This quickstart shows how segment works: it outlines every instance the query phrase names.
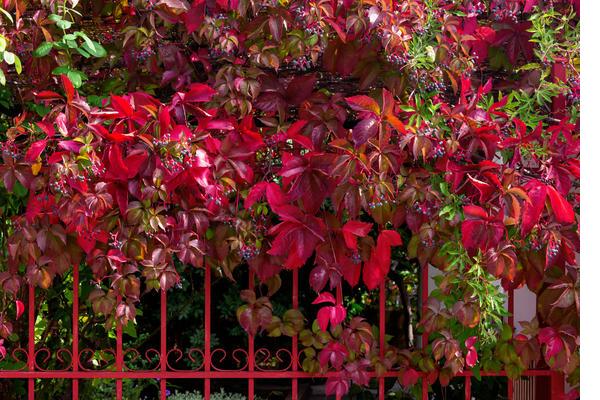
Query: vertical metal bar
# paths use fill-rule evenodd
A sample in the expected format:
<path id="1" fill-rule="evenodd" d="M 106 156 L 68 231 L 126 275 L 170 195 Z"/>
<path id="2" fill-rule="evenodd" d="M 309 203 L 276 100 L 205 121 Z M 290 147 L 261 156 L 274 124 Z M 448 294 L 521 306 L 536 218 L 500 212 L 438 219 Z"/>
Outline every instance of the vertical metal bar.
<path id="1" fill-rule="evenodd" d="M 429 264 L 421 268 L 421 314 L 420 318 L 422 318 L 425 313 L 428 297 L 429 288 L 428 281 L 429 276 L 428 272 Z M 422 400 L 428 400 L 428 383 L 425 376 L 421 379 L 422 391 L 421 396 Z M 428 344 L 428 335 L 425 331 L 421 337 L 421 344 L 422 350 L 426 348 Z"/>
<path id="2" fill-rule="evenodd" d="M 29 284 L 28 287 L 28 357 L 28 370 L 33 372 L 35 367 L 35 295 L 35 290 L 33 285 Z M 35 382 L 34 378 L 28 378 L 28 400 L 34 400 L 35 396 Z"/>
<path id="3" fill-rule="evenodd" d="M 122 325 L 119 319 L 116 322 L 116 368 L 117 372 L 123 372 L 123 348 Z M 120 378 L 116 380 L 116 396 L 117 400 L 122 400 L 122 379 Z M 122 296 L 119 294 L 117 294 L 117 304 L 119 305 L 122 300 Z"/>
<path id="4" fill-rule="evenodd" d="M 73 282 L 72 327 L 72 366 L 73 372 L 77 372 L 78 368 L 79 352 L 78 347 L 79 333 L 78 328 L 79 306 L 79 265 L 75 265 L 73 268 Z M 72 381 L 72 398 L 75 400 L 79 400 L 79 381 L 75 377 Z"/>
<path id="5" fill-rule="evenodd" d="M 551 384 L 551 400 L 561 400 L 564 396 L 564 378 L 562 373 L 553 370 L 550 376 Z"/>
<path id="6" fill-rule="evenodd" d="M 255 351 L 254 347 L 255 343 L 254 339 L 254 335 L 250 334 L 248 336 L 248 369 L 252 376 L 255 366 Z M 250 377 L 248 380 L 248 400 L 254 400 L 254 395 L 255 383 L 254 378 Z M 253 291 L 255 286 L 254 281 L 254 272 L 251 270 L 249 270 L 249 289 Z"/>
<path id="7" fill-rule="evenodd" d="M 471 377 L 470 375 L 466 375 L 465 378 L 465 400 L 471 400 Z"/>
<path id="8" fill-rule="evenodd" d="M 210 266 L 205 263 L 204 280 L 204 358 L 204 369 L 208 376 L 204 380 L 204 399 L 210 400 L 210 393 L 211 389 L 210 378 L 208 377 L 211 367 L 211 311 L 211 271 Z"/>
<path id="9" fill-rule="evenodd" d="M 167 368 L 167 293 L 165 289 L 161 289 L 161 322 L 160 345 L 160 361 L 161 359 L 160 365 L 161 371 L 166 372 Z M 160 396 L 161 400 L 166 400 L 167 396 L 166 394 L 167 384 L 166 378 L 160 379 Z"/>
<path id="10" fill-rule="evenodd" d="M 509 289 L 508 294 L 508 313 L 509 311 L 508 322 L 509 326 L 514 330 L 514 291 L 513 289 Z"/>
<path id="11" fill-rule="evenodd" d="M 386 331 L 385 326 L 386 321 L 385 316 L 385 310 L 386 312 L 385 304 L 386 284 L 385 280 L 380 284 L 379 291 L 379 346 L 380 358 L 383 362 L 385 355 L 385 335 Z M 379 400 L 384 400 L 385 392 L 385 378 L 381 376 L 378 380 L 379 385 L 378 390 L 378 396 Z"/>
<path id="12" fill-rule="evenodd" d="M 511 332 L 514 331 L 514 291 L 511 287 L 508 292 L 508 310 L 509 314 L 508 319 L 508 323 L 511 328 Z M 507 387 L 508 391 L 507 395 L 509 400 L 513 400 L 514 396 L 514 381 L 508 377 L 508 383 Z"/>
<path id="13" fill-rule="evenodd" d="M 292 287 L 292 305 L 293 309 L 297 310 L 299 305 L 298 294 L 298 269 L 294 267 L 293 272 Z M 294 335 L 292 338 L 292 371 L 294 372 L 298 370 L 298 335 Z M 298 400 L 298 379 L 293 377 L 292 382 L 292 400 Z"/>
<path id="14" fill-rule="evenodd" d="M 428 280 L 429 276 L 428 271 L 429 265 L 421 268 L 421 319 L 425 313 L 428 299 L 428 295 L 429 289 Z M 428 340 L 428 334 L 424 332 L 421 338 L 421 344 L 423 349 L 427 348 Z"/>

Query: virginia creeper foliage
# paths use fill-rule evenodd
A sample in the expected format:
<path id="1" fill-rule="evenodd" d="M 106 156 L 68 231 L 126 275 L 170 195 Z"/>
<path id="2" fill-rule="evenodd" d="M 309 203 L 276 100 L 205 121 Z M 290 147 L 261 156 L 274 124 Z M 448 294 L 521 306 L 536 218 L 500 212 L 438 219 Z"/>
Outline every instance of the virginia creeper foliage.
<path id="1" fill-rule="evenodd" d="M 268 296 L 244 289 L 237 319 L 248 334 L 297 335 L 305 349 L 305 371 L 343 370 L 342 377 L 327 380 L 327 393 L 344 395 L 352 383 L 368 385 L 367 371 L 398 370 L 401 384 L 411 386 L 421 377 L 444 384 L 465 369 L 505 369 L 512 378 L 534 363 L 567 373 L 573 386 L 578 385 L 579 321 L 579 83 L 578 2 L 525 0 L 406 1 L 374 0 L 201 0 L 28 2 L 3 0 L 0 10 L 0 78 L 22 106 L 2 137 L 1 183 L 7 194 L 26 197 L 26 206 L 10 217 L 0 275 L 3 300 L 0 312 L 0 333 L 7 347 L 29 283 L 46 290 L 75 265 L 83 264 L 93 272 L 95 287 L 89 296 L 94 312 L 106 316 L 107 326 L 136 319 L 136 307 L 147 290 L 171 290 L 180 280 L 173 263 L 176 258 L 191 268 L 206 268 L 233 279 L 232 270 L 249 267 L 268 288 Z M 384 286 L 397 248 L 405 248 L 422 268 L 432 265 L 442 271 L 418 327 L 431 341 L 425 349 L 380 349 L 373 326 L 361 317 L 350 318 L 336 288 L 364 285 L 372 291 Z M 295 309 L 275 316 L 269 298 L 278 288 L 279 271 L 308 267 L 318 313 L 313 323 Z M 522 323 L 518 334 L 505 325 L 497 279 L 506 291 L 526 286 L 537 295 L 537 318 Z"/>

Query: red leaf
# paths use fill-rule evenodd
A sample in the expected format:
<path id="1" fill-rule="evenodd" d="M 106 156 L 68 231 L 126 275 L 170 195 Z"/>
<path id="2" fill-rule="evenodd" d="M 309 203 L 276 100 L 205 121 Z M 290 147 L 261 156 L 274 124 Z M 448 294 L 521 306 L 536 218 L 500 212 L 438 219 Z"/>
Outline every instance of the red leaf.
<path id="1" fill-rule="evenodd" d="M 363 280 L 368 289 L 372 290 L 380 285 L 385 279 L 389 271 L 391 258 L 391 247 L 400 245 L 402 242 L 400 235 L 396 231 L 384 230 L 379 235 L 376 247 L 372 250 L 370 259 L 365 264 L 363 271 Z"/>
<path id="2" fill-rule="evenodd" d="M 20 317 L 23 313 L 25 309 L 23 302 L 19 300 L 16 300 L 15 304 L 16 306 L 16 319 L 19 319 Z"/>
<path id="3" fill-rule="evenodd" d="M 297 106 L 309 98 L 313 91 L 315 85 L 317 81 L 317 78 L 315 74 L 309 74 L 311 75 L 299 76 L 295 76 L 291 81 L 286 89 L 286 98 L 289 103 Z"/>
<path id="4" fill-rule="evenodd" d="M 484 252 L 498 244 L 504 233 L 504 225 L 495 218 L 490 217 L 481 207 L 473 206 L 465 206 L 463 209 L 466 219 L 461 225 L 462 242 L 465 248 L 470 255 L 474 255 L 479 248 Z"/>
<path id="5" fill-rule="evenodd" d="M 350 286 L 354 287 L 358 284 L 360 279 L 361 265 L 360 263 L 355 264 L 352 262 L 348 263 L 342 263 L 342 273 L 344 278 Z"/>
<path id="6" fill-rule="evenodd" d="M 47 144 L 47 140 L 41 140 L 32 144 L 29 148 L 25 156 L 25 160 L 32 163 L 35 162 L 40 155 L 44 150 Z"/>
<path id="7" fill-rule="evenodd" d="M 543 211 L 547 192 L 545 185 L 538 181 L 531 181 L 529 185 L 531 187 L 527 193 L 531 201 L 525 202 L 522 213 L 521 236 L 526 236 L 538 222 Z"/>
<path id="8" fill-rule="evenodd" d="M 347 313 L 345 307 L 342 305 L 336 305 L 338 306 L 331 307 L 330 314 L 330 320 L 331 328 L 334 328 L 340 324 L 345 320 Z"/>
<path id="9" fill-rule="evenodd" d="M 213 96 L 216 92 L 214 89 L 207 85 L 198 83 L 190 84 L 190 90 L 185 94 L 184 99 L 185 102 L 206 102 L 210 101 Z"/>
<path id="10" fill-rule="evenodd" d="M 188 34 L 192 33 L 199 28 L 204 18 L 204 6 L 193 6 L 189 11 L 185 13 L 184 18 L 184 23 L 186 27 Z"/>
<path id="11" fill-rule="evenodd" d="M 323 241 L 323 233 L 325 230 L 325 226 L 322 220 L 313 216 L 304 214 L 301 210 L 293 206 L 285 205 L 276 207 L 275 211 L 283 221 L 270 230 L 270 234 L 276 236 L 271 245 L 271 249 L 267 253 L 271 255 L 286 257 L 284 267 L 290 269 L 301 267 L 313 253 L 318 243 Z"/>
<path id="12" fill-rule="evenodd" d="M 369 139 L 377 134 L 379 125 L 378 124 L 378 120 L 374 117 L 369 117 L 361 120 L 352 130 L 352 136 L 353 140 L 357 146 L 359 146 L 367 142 Z"/>
<path id="13" fill-rule="evenodd" d="M 406 387 L 410 387 L 414 385 L 418 382 L 420 376 L 418 372 L 414 369 L 410 368 L 408 369 L 402 373 L 401 381 L 402 385 Z"/>
<path id="14" fill-rule="evenodd" d="M 65 91 L 65 94 L 67 99 L 67 103 L 71 103 L 74 97 L 75 90 L 73 85 L 71 81 L 67 76 L 67 75 L 62 74 L 61 77 L 62 84 Z"/>
<path id="15" fill-rule="evenodd" d="M 478 359 L 478 355 L 476 349 L 474 345 L 477 340 L 477 336 L 472 336 L 468 338 L 467 338 L 465 342 L 465 345 L 467 349 L 467 354 L 465 360 L 466 364 L 468 367 L 472 367 L 477 363 Z"/>
<path id="16" fill-rule="evenodd" d="M 326 268 L 321 265 L 317 265 L 311 272 L 309 278 L 309 283 L 312 289 L 316 291 L 316 292 L 320 292 L 325 286 L 329 278 Z"/>
<path id="17" fill-rule="evenodd" d="M 317 320 L 319 327 L 321 331 L 325 332 L 329 323 L 330 317 L 330 313 L 329 309 L 333 307 L 323 307 L 318 311 L 317 316 Z"/>
<path id="18" fill-rule="evenodd" d="M 327 302 L 334 304 L 336 303 L 335 297 L 330 293 L 328 292 L 323 292 L 311 303 L 314 304 L 321 304 Z"/>
<path id="19" fill-rule="evenodd" d="M 349 221 L 343 226 L 342 231 L 345 242 L 348 247 L 353 250 L 357 250 L 357 237 L 363 237 L 367 236 L 372 227 L 373 223 L 368 223 L 357 221 Z"/>
<path id="20" fill-rule="evenodd" d="M 75 153 L 79 153 L 80 148 L 84 145 L 80 142 L 78 142 L 70 140 L 66 140 L 64 141 L 60 141 L 57 146 L 65 150 Z"/>
<path id="21" fill-rule="evenodd" d="M 368 96 L 362 95 L 358 95 L 356 96 L 348 97 L 345 99 L 351 108 L 355 111 L 363 112 L 365 111 L 369 111 L 377 115 L 381 113 L 380 107 L 375 100 Z"/>
<path id="22" fill-rule="evenodd" d="M 553 211 L 557 221 L 562 224 L 571 224 L 575 221 L 575 217 L 573 209 L 569 202 L 553 187 L 549 185 L 546 186 L 547 191 Z"/>
<path id="23" fill-rule="evenodd" d="M 346 357 L 349 354 L 345 346 L 339 342 L 331 341 L 318 355 L 319 362 L 322 368 L 326 368 L 329 363 L 337 370 L 341 369 Z"/>
<path id="24" fill-rule="evenodd" d="M 81 232 L 81 233 L 77 235 L 77 244 L 83 249 L 86 254 L 90 254 L 93 249 L 94 249 L 96 242 L 96 241 L 92 236 L 90 232 Z"/>
<path id="25" fill-rule="evenodd" d="M 62 98 L 62 96 L 55 92 L 46 90 L 36 93 L 35 96 L 36 98 L 42 100 L 47 100 L 58 99 Z"/>
<path id="26" fill-rule="evenodd" d="M 480 203 L 485 203 L 491 196 L 495 191 L 495 187 L 486 182 L 476 179 L 467 174 L 468 178 L 473 186 L 480 192 L 479 199 Z"/>
<path id="27" fill-rule="evenodd" d="M 349 380 L 342 377 L 328 377 L 325 386 L 326 395 L 329 396 L 334 395 L 338 398 L 342 398 L 348 392 L 350 388 L 350 384 Z"/>
<path id="28" fill-rule="evenodd" d="M 120 96 L 111 95 L 111 104 L 114 110 L 118 112 L 120 117 L 126 117 L 128 118 L 133 116 L 134 112 L 132 107 L 129 101 Z"/>

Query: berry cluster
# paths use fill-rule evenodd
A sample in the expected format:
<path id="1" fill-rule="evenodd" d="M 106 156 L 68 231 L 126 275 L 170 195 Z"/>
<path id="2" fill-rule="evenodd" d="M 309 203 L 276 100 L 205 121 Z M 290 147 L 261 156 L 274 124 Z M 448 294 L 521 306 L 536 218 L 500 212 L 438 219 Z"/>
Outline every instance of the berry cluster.
<path id="1" fill-rule="evenodd" d="M 315 34 L 319 36 L 323 35 L 324 32 L 322 27 L 321 26 L 317 24 L 314 24 L 305 28 L 305 32 L 310 35 L 314 35 Z"/>
<path id="2" fill-rule="evenodd" d="M 434 91 L 443 92 L 445 91 L 447 87 L 445 83 L 443 82 L 430 82 L 425 85 L 425 90 L 430 92 Z"/>
<path id="3" fill-rule="evenodd" d="M 432 151 L 432 157 L 436 158 L 440 158 L 444 156 L 446 154 L 445 147 L 443 144 L 444 143 L 435 143 L 433 148 Z"/>
<path id="4" fill-rule="evenodd" d="M 143 62 L 147 60 L 155 54 L 155 50 L 149 47 L 144 47 L 143 49 L 136 51 L 132 50 L 132 53 L 135 58 L 135 60 L 139 62 Z"/>
<path id="5" fill-rule="evenodd" d="M 15 146 L 13 142 L 5 142 L 1 144 L 0 145 L 2 149 L 2 153 L 4 157 L 9 158 L 17 159 L 20 157 L 20 153 L 16 146 Z"/>
<path id="6" fill-rule="evenodd" d="M 379 200 L 377 201 L 369 202 L 368 205 L 370 209 L 374 209 L 380 207 L 382 207 L 389 204 L 390 202 L 386 200 Z"/>
<path id="7" fill-rule="evenodd" d="M 244 244 L 239 248 L 239 253 L 241 258 L 246 261 L 250 260 L 255 257 L 260 253 L 260 250 L 255 247 L 257 246 Z"/>
<path id="8" fill-rule="evenodd" d="M 486 11 L 486 6 L 483 2 L 479 0 L 476 0 L 467 5 L 467 13 L 469 17 L 478 16 L 483 15 Z"/>
<path id="9" fill-rule="evenodd" d="M 399 66 L 403 66 L 407 64 L 409 60 L 408 55 L 406 54 L 399 54 L 393 53 L 395 54 L 388 54 L 386 57 L 387 61 L 391 63 L 392 64 Z"/>
<path id="10" fill-rule="evenodd" d="M 162 137 L 164 138 L 153 138 L 152 140 L 152 144 L 156 147 L 164 147 L 168 145 L 171 141 L 166 137 Z"/>
<path id="11" fill-rule="evenodd" d="M 309 56 L 303 56 L 296 59 L 294 59 L 290 62 L 290 66 L 296 70 L 304 72 L 314 68 L 314 64 Z"/>
<path id="12" fill-rule="evenodd" d="M 413 203 L 412 207 L 414 211 L 425 216 L 431 216 L 435 214 L 435 211 L 433 205 L 427 202 L 423 201 L 423 202 L 418 201 L 414 203 Z"/>
<path id="13" fill-rule="evenodd" d="M 119 249 L 121 249 L 124 243 L 123 241 L 119 240 L 118 235 L 119 237 L 119 234 L 115 232 L 115 233 L 110 232 L 110 240 L 109 245 L 114 248 Z"/>
<path id="14" fill-rule="evenodd" d="M 518 18 L 521 14 L 518 4 L 514 3 L 509 5 L 506 0 L 495 1 L 491 7 L 490 13 L 491 18 L 497 21 L 510 21 L 515 23 L 518 22 Z"/>
<path id="15" fill-rule="evenodd" d="M 175 174 L 182 172 L 185 169 L 182 165 L 180 160 L 172 157 L 168 157 L 167 159 L 163 161 L 163 163 L 165 167 L 170 173 Z"/>
<path id="16" fill-rule="evenodd" d="M 566 97 L 567 97 L 568 102 L 572 104 L 574 103 L 578 103 L 580 100 L 580 84 L 579 79 L 573 78 L 575 77 L 570 77 L 568 81 L 570 85 L 570 87 Z"/>
<path id="17" fill-rule="evenodd" d="M 554 257 L 558 255 L 560 251 L 560 242 L 555 242 L 550 245 L 548 245 L 547 249 L 547 253 L 550 257 Z"/>

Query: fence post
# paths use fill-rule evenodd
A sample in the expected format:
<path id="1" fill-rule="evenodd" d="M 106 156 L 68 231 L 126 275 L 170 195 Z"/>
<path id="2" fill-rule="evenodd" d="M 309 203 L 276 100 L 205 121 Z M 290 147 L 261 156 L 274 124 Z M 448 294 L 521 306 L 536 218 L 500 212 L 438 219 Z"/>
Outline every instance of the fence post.
<path id="1" fill-rule="evenodd" d="M 564 396 L 564 378 L 562 373 L 553 370 L 550 377 L 551 381 L 551 400 L 562 400 Z"/>
<path id="2" fill-rule="evenodd" d="M 205 269 L 204 275 L 204 300 L 205 304 L 204 313 L 204 368 L 206 375 L 204 382 L 204 399 L 210 400 L 210 395 L 211 387 L 209 375 L 211 367 L 211 347 L 210 343 L 211 339 L 211 270 L 209 265 L 205 261 L 204 265 Z"/>
<path id="3" fill-rule="evenodd" d="M 420 318 L 422 318 L 425 313 L 427 301 L 428 301 L 428 293 L 429 289 L 428 284 L 428 271 L 429 265 L 427 264 L 426 266 L 422 266 L 421 269 L 421 313 Z M 428 400 L 428 384 L 426 376 L 423 376 L 421 380 L 421 400 Z M 423 350 L 427 347 L 428 343 L 428 334 L 424 332 L 421 337 L 421 346 Z"/>
<path id="4" fill-rule="evenodd" d="M 297 310 L 299 305 L 298 294 L 298 269 L 294 267 L 293 272 L 292 287 L 292 306 L 294 310 Z M 292 335 L 292 371 L 295 372 L 298 370 L 298 334 Z M 292 400 L 298 400 L 298 379 L 293 377 L 292 382 Z"/>
<path id="5" fill-rule="evenodd" d="M 35 297 L 35 289 L 32 284 L 28 284 L 28 335 L 29 333 L 28 342 L 28 370 L 33 373 L 35 366 Z M 31 377 L 28 380 L 28 400 L 34 400 L 35 396 L 34 389 L 35 391 L 35 379 Z"/>
<path id="6" fill-rule="evenodd" d="M 79 265 L 75 265 L 73 268 L 73 293 L 72 316 L 72 364 L 73 372 L 78 372 L 78 367 L 79 353 L 78 344 L 79 338 L 78 333 L 79 304 Z M 79 390 L 78 379 L 74 378 L 72 381 L 72 398 L 75 400 L 79 399 Z"/>
<path id="7" fill-rule="evenodd" d="M 116 347 L 117 345 L 116 354 L 116 368 L 117 372 L 123 372 L 123 328 L 120 320 L 116 320 Z M 122 400 L 122 378 L 118 378 L 116 382 L 116 396 L 117 400 Z M 122 296 L 119 294 L 117 294 L 117 306 L 122 302 Z"/>
<path id="8" fill-rule="evenodd" d="M 251 374 L 248 380 L 248 400 L 254 400 L 254 394 L 255 384 L 252 372 L 254 372 L 255 362 L 255 352 L 254 345 L 255 343 L 253 334 L 248 334 L 248 370 Z M 254 291 L 255 284 L 254 279 L 254 272 L 251 270 L 249 270 L 249 290 Z"/>
<path id="9" fill-rule="evenodd" d="M 161 289 L 160 293 L 161 295 L 161 323 L 160 346 L 160 368 L 162 372 L 166 372 L 167 368 L 167 293 L 165 289 Z M 160 396 L 161 400 L 166 400 L 167 381 L 164 376 L 160 381 Z"/>

